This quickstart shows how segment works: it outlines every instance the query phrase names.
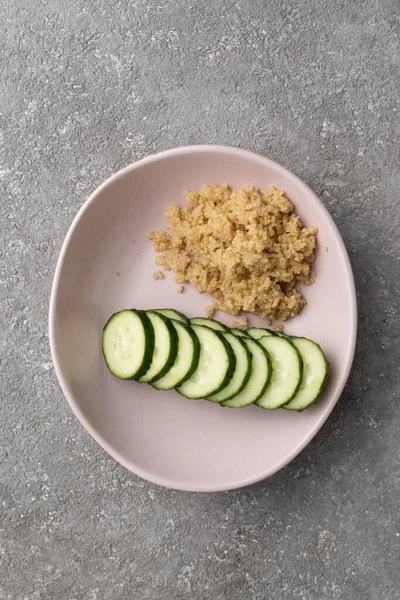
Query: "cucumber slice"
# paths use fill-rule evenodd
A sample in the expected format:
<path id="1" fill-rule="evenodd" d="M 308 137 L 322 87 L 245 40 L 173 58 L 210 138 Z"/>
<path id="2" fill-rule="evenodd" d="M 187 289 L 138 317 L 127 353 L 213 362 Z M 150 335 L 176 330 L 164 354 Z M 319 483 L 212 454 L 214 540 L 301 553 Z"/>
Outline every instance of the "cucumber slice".
<path id="1" fill-rule="evenodd" d="M 328 377 L 329 366 L 325 356 L 318 344 L 306 338 L 292 337 L 291 340 L 301 354 L 303 362 L 303 375 L 301 383 L 297 393 L 289 403 L 283 406 L 284 409 L 301 411 L 317 401 L 327 381 Z"/>
<path id="2" fill-rule="evenodd" d="M 247 339 L 243 338 L 244 343 L 250 352 L 251 356 L 251 367 L 249 379 L 243 389 L 237 395 L 230 399 L 221 403 L 221 405 L 233 408 L 239 408 L 254 403 L 266 390 L 270 380 L 272 371 L 271 361 L 267 352 L 258 342 L 250 338 Z"/>
<path id="3" fill-rule="evenodd" d="M 235 328 L 231 328 L 230 331 L 232 334 L 238 337 L 243 337 L 248 338 L 249 336 L 245 330 L 243 330 Z"/>
<path id="4" fill-rule="evenodd" d="M 282 337 L 274 336 L 264 336 L 257 341 L 267 350 L 270 356 L 272 364 L 272 374 L 269 386 L 261 397 L 256 402 L 257 406 L 266 409 L 273 409 L 278 408 L 289 402 L 296 394 L 300 386 L 302 378 L 303 364 L 300 353 L 292 342 Z"/>
<path id="5" fill-rule="evenodd" d="M 236 364 L 236 357 L 228 343 L 220 332 L 211 329 L 201 325 L 193 325 L 192 328 L 196 334 L 200 342 L 200 356 L 197 368 L 189 379 L 176 388 L 180 394 L 190 399 L 203 398 L 221 391 L 229 382 L 234 372 Z"/>
<path id="6" fill-rule="evenodd" d="M 262 328 L 251 328 L 247 330 L 246 330 L 248 335 L 257 340 L 265 336 L 273 336 L 273 337 L 277 335 L 276 332 L 268 329 Z"/>
<path id="7" fill-rule="evenodd" d="M 182 313 L 173 309 L 169 309 L 165 308 L 167 309 L 151 309 L 151 312 L 155 312 L 159 314 L 161 314 L 170 319 L 173 319 L 186 324 L 189 325 L 189 319 Z"/>
<path id="8" fill-rule="evenodd" d="M 163 315 L 150 311 L 145 311 L 153 327 L 155 338 L 154 348 L 151 365 L 144 375 L 137 379 L 141 382 L 145 382 L 150 383 L 162 377 L 167 373 L 174 363 L 177 355 L 178 347 L 178 335 L 170 320 Z"/>
<path id="9" fill-rule="evenodd" d="M 224 332 L 228 332 L 230 331 L 228 327 L 216 320 L 207 318 L 199 317 L 200 318 L 196 318 L 190 319 L 190 325 L 201 325 L 206 326 L 214 330 Z"/>
<path id="10" fill-rule="evenodd" d="M 162 390 L 168 390 L 180 385 L 194 373 L 198 365 L 200 354 L 200 343 L 194 331 L 188 326 L 178 321 L 172 320 L 170 322 L 177 332 L 178 338 L 178 350 L 174 365 L 169 370 L 164 376 L 151 384 L 155 389 Z"/>
<path id="11" fill-rule="evenodd" d="M 221 333 L 230 346 L 236 357 L 236 365 L 235 370 L 231 379 L 227 386 L 222 389 L 221 391 L 206 398 L 207 400 L 218 403 L 230 399 L 241 391 L 246 384 L 250 376 L 251 370 L 251 355 L 245 344 L 242 340 L 230 333 Z"/>
<path id="12" fill-rule="evenodd" d="M 152 359 L 155 339 L 153 327 L 149 317 L 142 311 L 133 309 L 118 312 L 112 315 L 103 328 L 102 350 L 106 364 L 111 373 L 121 379 L 138 379 L 149 369 Z"/>

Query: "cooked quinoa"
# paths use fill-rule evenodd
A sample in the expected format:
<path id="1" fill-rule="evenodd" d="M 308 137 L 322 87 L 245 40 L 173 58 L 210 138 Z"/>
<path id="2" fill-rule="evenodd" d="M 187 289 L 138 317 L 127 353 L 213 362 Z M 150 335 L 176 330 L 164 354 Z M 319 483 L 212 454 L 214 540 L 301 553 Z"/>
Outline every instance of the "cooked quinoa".
<path id="1" fill-rule="evenodd" d="M 248 321 L 247 317 L 242 317 L 241 319 L 233 321 L 231 327 L 236 329 L 245 330 L 248 326 Z"/>
<path id="2" fill-rule="evenodd" d="M 205 313 L 208 318 L 212 318 L 216 310 L 213 304 L 209 304 L 204 307 Z"/>
<path id="3" fill-rule="evenodd" d="M 255 313 L 266 319 L 283 321 L 296 315 L 307 302 L 296 288 L 297 282 L 311 284 L 314 280 L 311 268 L 314 258 L 317 230 L 315 226 L 304 228 L 300 218 L 295 214 L 293 205 L 283 192 L 272 187 L 263 192 L 251 186 L 240 189 L 230 189 L 227 185 L 217 186 L 205 186 L 198 192 L 184 192 L 190 206 L 180 207 L 175 205 L 167 207 L 166 214 L 170 227 L 170 231 L 158 230 L 149 232 L 148 237 L 152 242 L 155 251 L 159 253 L 156 263 L 174 271 L 177 283 L 188 282 L 200 292 L 211 294 L 213 303 L 205 308 L 209 315 L 218 309 L 236 316 L 240 311 Z"/>

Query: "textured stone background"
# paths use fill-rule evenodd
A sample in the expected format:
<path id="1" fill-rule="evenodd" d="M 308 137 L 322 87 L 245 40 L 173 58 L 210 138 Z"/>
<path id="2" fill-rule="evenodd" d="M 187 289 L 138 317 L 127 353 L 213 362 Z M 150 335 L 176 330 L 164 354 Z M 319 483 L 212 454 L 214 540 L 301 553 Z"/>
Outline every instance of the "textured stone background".
<path id="1" fill-rule="evenodd" d="M 271 600 L 394 600 L 400 598 L 400 570 L 399 251 L 399 96 L 400 64 L 398 0 L 264 0 L 68 0 L 1 0 L 0 41 L 1 70 L 0 97 L 0 362 L 1 367 L 0 442 L 0 600 L 238 599 Z M 223 143 L 251 149 L 288 166 L 312 187 L 333 214 L 346 243 L 354 268 L 359 297 L 360 335 L 354 370 L 339 405 L 319 435 L 288 468 L 271 479 L 250 488 L 227 493 L 199 495 L 168 491 L 140 480 L 111 460 L 79 425 L 62 396 L 52 369 L 47 336 L 48 299 L 59 248 L 75 213 L 92 190 L 114 171 L 149 153 L 191 143 Z"/>

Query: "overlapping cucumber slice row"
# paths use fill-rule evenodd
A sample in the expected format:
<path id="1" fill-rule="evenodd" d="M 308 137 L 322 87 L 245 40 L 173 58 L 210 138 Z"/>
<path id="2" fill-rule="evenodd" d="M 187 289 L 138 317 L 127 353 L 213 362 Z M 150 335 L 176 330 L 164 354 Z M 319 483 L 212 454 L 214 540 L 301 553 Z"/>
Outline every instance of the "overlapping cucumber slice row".
<path id="1" fill-rule="evenodd" d="M 290 410 L 301 411 L 317 401 L 326 383 L 328 375 L 328 364 L 320 347 L 314 342 L 305 338 L 287 336 L 268 329 L 252 328 L 247 330 L 231 329 L 214 319 L 196 318 L 190 320 L 184 315 L 172 309 L 153 309 L 145 312 L 133 309 L 115 313 L 106 323 L 103 334 L 103 354 L 108 368 L 116 377 L 150 383 L 156 389 L 165 390 L 174 388 L 182 395 L 190 399 L 203 398 L 227 407 L 238 408 L 253 403 L 262 408 L 272 410 L 280 407 Z"/>

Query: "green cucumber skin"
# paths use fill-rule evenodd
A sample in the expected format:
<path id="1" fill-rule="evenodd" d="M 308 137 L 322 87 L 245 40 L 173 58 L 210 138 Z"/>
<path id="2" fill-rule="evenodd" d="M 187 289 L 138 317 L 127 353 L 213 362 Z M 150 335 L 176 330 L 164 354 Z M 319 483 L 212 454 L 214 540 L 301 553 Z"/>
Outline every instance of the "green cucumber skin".
<path id="1" fill-rule="evenodd" d="M 137 315 L 140 319 L 142 323 L 145 335 L 146 344 L 145 347 L 142 364 L 138 370 L 133 376 L 126 378 L 122 378 L 115 375 L 110 369 L 104 352 L 103 343 L 102 346 L 102 353 L 107 367 L 112 375 L 122 380 L 138 380 L 149 368 L 151 364 L 154 350 L 155 340 L 154 330 L 151 322 L 144 311 L 135 309 L 124 309 L 129 310 Z M 124 311 L 118 311 L 109 318 L 104 326 L 103 331 L 104 332 L 108 325 L 116 315 Z"/>
<path id="2" fill-rule="evenodd" d="M 223 381 L 217 390 L 215 390 L 210 394 L 207 395 L 210 396 L 220 392 L 229 382 L 233 375 L 235 370 L 236 364 L 236 357 L 230 345 L 225 339 L 221 333 L 221 332 L 214 330 L 214 331 L 222 341 L 226 349 L 228 357 L 229 363 L 228 367 L 227 372 Z"/>
<path id="3" fill-rule="evenodd" d="M 279 335 L 274 331 L 267 328 L 255 327 L 253 327 L 246 330 L 247 335 L 248 335 L 253 339 L 260 339 L 253 336 L 250 332 L 249 334 L 250 331 L 259 330 L 264 330 L 268 333 L 265 334 L 271 336 L 275 336 Z"/>
<path id="4" fill-rule="evenodd" d="M 149 368 L 151 364 L 155 345 L 155 337 L 154 330 L 152 324 L 150 320 L 144 311 L 140 310 L 130 309 L 139 315 L 142 321 L 145 332 L 146 346 L 144 359 L 140 368 L 132 379 L 137 380 L 146 373 Z"/>
<path id="5" fill-rule="evenodd" d="M 197 318 L 190 319 L 190 325 L 195 325 L 206 326 L 215 331 L 228 332 L 230 332 L 230 329 L 225 325 L 215 319 L 212 319 L 204 317 L 195 317 Z M 210 321 L 214 322 L 217 326 L 217 328 L 212 327 L 209 323 Z"/>
<path id="6" fill-rule="evenodd" d="M 239 394 L 244 388 L 246 385 L 250 377 L 251 371 L 251 355 L 247 347 L 245 347 L 248 357 L 248 366 L 246 375 L 244 380 L 239 390 L 237 391 L 236 391 L 235 395 Z M 228 398 L 224 399 L 227 400 L 228 400 Z"/>
<path id="7" fill-rule="evenodd" d="M 260 346 L 264 353 L 266 357 L 269 366 L 268 377 L 262 390 L 258 397 L 257 397 L 253 403 L 253 404 L 262 397 L 268 387 L 269 386 L 272 375 L 272 362 L 269 354 L 267 350 L 260 345 L 262 344 L 258 344 L 257 340 L 252 340 L 254 341 Z"/>
<path id="8" fill-rule="evenodd" d="M 200 343 L 197 336 L 191 327 L 180 321 L 175 321 L 176 322 L 187 331 L 192 341 L 193 349 L 192 359 L 190 367 L 185 376 L 180 380 L 176 384 L 176 386 L 164 388 L 157 387 L 157 381 L 153 381 L 150 385 L 158 391 L 167 391 L 173 389 L 178 386 L 183 384 L 186 380 L 190 378 L 196 369 L 198 365 L 200 354 Z M 174 319 L 170 319 L 173 326 Z M 179 336 L 177 332 L 178 338 L 178 345 L 179 343 Z M 179 355 L 179 348 L 178 353 Z"/>
<path id="9" fill-rule="evenodd" d="M 234 372 L 236 364 L 236 358 L 231 348 L 228 343 L 224 338 L 221 332 L 215 330 L 210 330 L 215 334 L 222 342 L 226 350 L 228 358 L 228 366 L 227 371 L 223 380 L 219 387 L 203 398 L 216 394 L 221 391 L 227 384 L 231 378 Z M 200 399 L 198 396 L 194 397 L 188 396 L 182 393 L 178 388 L 180 386 L 176 386 L 175 389 L 182 396 L 192 400 L 195 399 Z M 206 329 L 210 329 L 203 325 L 195 325 L 198 327 Z M 190 378 L 186 377 L 184 381 L 186 381 Z M 194 370 L 191 376 L 196 371 Z"/>
<path id="10" fill-rule="evenodd" d="M 265 392 L 269 385 L 272 374 L 272 363 L 268 352 L 262 345 L 257 342 L 257 340 L 249 336 L 252 342 L 256 343 L 262 351 L 266 358 L 268 365 L 268 376 L 265 382 L 263 387 L 258 396 L 254 399 L 252 403 L 245 405 L 248 406 L 254 404 L 257 400 L 263 396 Z M 232 409 L 240 408 L 244 408 L 243 406 L 239 407 L 230 406 L 227 404 L 229 401 L 228 399 L 220 403 L 221 407 L 226 408 L 234 408 Z M 251 374 L 251 369 L 249 370 L 249 379 Z M 237 395 L 241 392 L 237 392 L 239 393 L 235 395 Z"/>
<path id="11" fill-rule="evenodd" d="M 322 382 L 318 392 L 313 402 L 312 402 L 302 409 L 292 409 L 288 408 L 289 402 L 282 406 L 281 408 L 285 410 L 296 412 L 302 412 L 319 401 L 324 390 L 327 384 L 329 379 L 329 375 L 330 365 L 328 360 L 320 345 L 312 340 L 310 340 L 318 347 L 321 352 L 325 362 L 326 368 L 325 376 Z M 309 339 L 302 336 L 290 336 L 295 337 L 301 339 Z"/>
<path id="12" fill-rule="evenodd" d="M 176 330 L 171 322 L 171 320 L 161 313 L 157 313 L 160 318 L 164 321 L 168 329 L 171 338 L 171 342 L 170 351 L 167 362 L 163 369 L 157 375 L 146 382 L 150 384 L 156 381 L 164 376 L 174 364 L 178 351 L 178 334 Z"/>
<path id="13" fill-rule="evenodd" d="M 290 402 L 295 396 L 300 388 L 303 376 L 304 365 L 302 357 L 300 352 L 295 345 L 291 342 L 289 338 L 285 336 L 285 339 L 292 344 L 296 351 L 299 359 L 300 365 L 300 375 L 299 379 L 298 384 L 289 401 L 287 402 Z"/>
<path id="14" fill-rule="evenodd" d="M 248 366 L 246 375 L 244 380 L 240 388 L 235 394 L 236 395 L 240 393 L 244 388 L 248 381 L 250 377 L 251 371 L 251 361 L 252 359 L 251 354 L 246 345 L 239 337 L 238 338 L 242 345 L 245 349 L 247 356 L 248 362 Z M 228 401 L 228 398 L 224 399 Z"/>
<path id="15" fill-rule="evenodd" d="M 242 338 L 240 337 L 250 338 L 250 337 L 246 330 L 242 330 L 237 328 L 231 328 L 230 330 L 232 334 L 236 336 L 237 337 Z"/>
<path id="16" fill-rule="evenodd" d="M 183 323 L 187 325 L 191 324 L 190 323 L 190 320 L 184 314 L 179 311 L 172 309 L 159 308 L 157 309 L 149 309 L 149 311 L 156 312 L 157 314 L 161 314 L 167 318 L 171 319 L 175 318 L 165 314 L 164 313 L 163 311 L 167 311 L 168 313 L 171 311 L 180 317 L 178 320 Z"/>
<path id="17" fill-rule="evenodd" d="M 251 374 L 251 363 L 252 359 L 251 354 L 246 345 L 239 336 L 234 336 L 238 338 L 242 346 L 245 350 L 247 358 L 247 371 L 244 379 L 240 387 L 234 394 L 229 397 L 224 399 L 219 402 L 215 400 L 208 400 L 213 396 L 217 394 L 212 394 L 206 397 L 205 399 L 222 405 L 222 402 L 228 401 L 233 397 L 237 395 L 243 390 L 249 379 Z"/>
<path id="18" fill-rule="evenodd" d="M 184 323 L 180 324 L 185 327 L 189 333 L 193 341 L 193 358 L 192 363 L 190 369 L 186 375 L 175 387 L 177 387 L 181 385 L 191 377 L 195 371 L 198 365 L 200 356 L 200 342 L 197 336 L 190 326 Z"/>
<path id="19" fill-rule="evenodd" d="M 125 309 L 134 313 L 140 318 L 145 334 L 145 345 L 142 363 L 134 376 L 123 378 L 111 373 L 116 377 L 122 380 L 139 380 L 148 370 L 151 365 L 155 344 L 155 335 L 152 323 L 144 310 L 132 309 Z M 282 406 L 276 407 L 295 412 L 302 412 L 319 401 L 329 379 L 329 362 L 322 349 L 315 341 L 311 340 L 319 349 L 325 362 L 326 370 L 322 381 L 313 401 L 300 409 L 292 409 L 288 407 L 297 394 L 302 382 L 304 366 L 301 353 L 294 343 L 292 344 L 299 358 L 300 366 L 300 376 L 298 384 L 291 397 Z M 151 312 L 156 312 L 165 322 L 171 337 L 171 350 L 167 362 L 162 371 L 149 381 L 150 385 L 163 377 L 174 364 L 178 351 L 178 334 L 173 325 L 173 316 L 167 316 L 160 311 L 173 309 L 150 309 Z M 180 386 L 191 377 L 196 370 L 199 362 L 201 346 L 198 337 L 191 327 L 189 319 L 178 311 L 173 310 L 176 314 L 181 316 L 180 324 L 187 330 L 193 341 L 193 357 L 190 369 L 185 376 L 175 387 Z M 269 373 L 263 389 L 255 401 L 262 397 L 269 385 L 272 374 L 272 364 L 267 350 L 245 330 L 239 330 L 220 324 L 223 328 L 237 337 L 245 348 L 247 353 L 251 357 L 250 351 L 242 341 L 243 336 L 249 338 L 261 348 L 269 364 Z M 229 365 L 225 377 L 218 390 L 214 391 L 210 396 L 218 393 L 226 387 L 234 374 L 236 358 L 228 341 L 221 335 L 223 331 L 213 329 L 214 333 L 218 336 L 227 350 L 228 360 Z M 291 336 L 265 328 L 269 335 L 283 337 L 291 344 L 291 339 L 309 339 L 302 336 Z M 244 389 L 250 377 L 251 369 L 249 368 L 245 379 L 236 395 Z M 118 311 L 110 316 L 103 328 L 103 333 L 114 317 L 124 311 Z M 110 370 L 104 351 L 102 343 L 102 352 L 107 368 Z M 222 407 L 230 399 L 225 399 L 221 404 Z M 195 325 L 207 327 L 198 321 Z M 204 321 L 209 320 L 204 317 Z"/>
<path id="20" fill-rule="evenodd" d="M 285 400 L 284 403 L 279 406 L 272 408 L 265 408 L 257 404 L 258 407 L 264 410 L 275 410 L 281 408 L 287 404 L 294 398 L 298 391 L 301 385 L 303 374 L 303 370 L 304 366 L 301 354 L 295 345 L 291 342 L 289 338 L 285 336 L 286 341 L 291 344 L 291 345 L 295 350 L 299 360 L 300 370 L 299 379 L 296 387 L 290 398 Z M 258 400 L 262 397 L 260 396 Z"/>

